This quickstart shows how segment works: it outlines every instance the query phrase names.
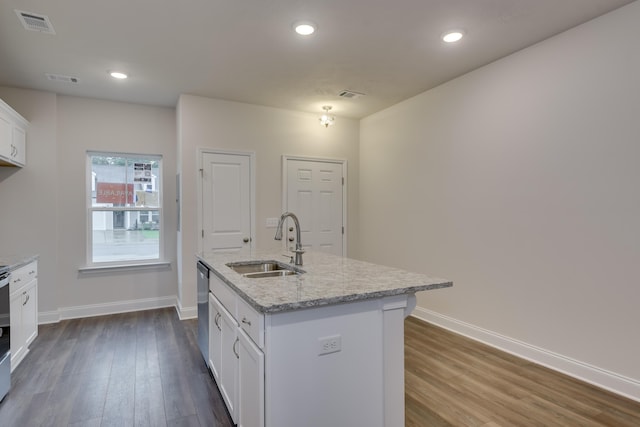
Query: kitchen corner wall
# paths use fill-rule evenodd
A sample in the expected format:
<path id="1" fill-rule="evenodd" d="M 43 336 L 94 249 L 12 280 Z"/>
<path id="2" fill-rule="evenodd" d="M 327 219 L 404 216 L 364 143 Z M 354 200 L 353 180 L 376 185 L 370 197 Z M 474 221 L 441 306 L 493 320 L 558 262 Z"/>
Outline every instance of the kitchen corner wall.
<path id="1" fill-rule="evenodd" d="M 367 118 L 361 121 L 360 158 L 360 258 L 453 279 L 454 288 L 419 294 L 417 314 L 473 336 L 513 346 L 513 351 L 566 371 L 640 400 L 640 346 L 636 330 L 640 322 L 639 262 L 640 258 L 640 59 L 637 42 L 640 38 L 640 1 L 634 3 L 470 73 Z"/>
<path id="2" fill-rule="evenodd" d="M 318 121 L 319 113 L 313 114 L 187 95 L 181 95 L 177 108 L 178 126 L 178 170 L 181 174 L 181 232 L 178 237 L 179 255 L 179 306 L 184 316 L 195 316 L 196 292 L 195 255 L 198 249 L 197 238 L 197 181 L 198 177 L 197 148 L 204 148 L 255 152 L 256 170 L 256 245 L 258 249 L 279 248 L 281 243 L 274 241 L 275 228 L 266 229 L 265 220 L 269 217 L 279 217 L 282 212 L 281 200 L 282 180 L 282 155 L 292 155 L 321 158 L 346 159 L 348 163 L 348 250 L 351 257 L 355 252 L 357 231 L 359 156 L 358 144 L 359 136 L 359 121 L 338 117 L 335 125 L 328 128 L 321 127 Z"/>
<path id="3" fill-rule="evenodd" d="M 38 297 L 40 322 L 54 322 L 62 318 L 79 317 L 150 307 L 174 304 L 177 287 L 176 262 L 175 167 L 175 109 L 139 105 L 65 96 L 38 91 L 0 87 L 0 97 L 30 121 L 27 140 L 27 166 L 23 168 L 0 168 L 0 197 L 3 202 L 0 249 L 1 254 L 39 255 Z M 164 159 L 164 202 L 165 258 L 173 263 L 168 267 L 134 271 L 111 271 L 93 274 L 79 273 L 78 269 L 86 263 L 86 150 L 96 150 L 162 154 Z"/>
<path id="4" fill-rule="evenodd" d="M 40 312 L 48 312 L 57 311 L 60 301 L 56 278 L 58 262 L 58 179 L 57 128 L 57 103 L 55 94 L 38 91 L 0 87 L 0 97 L 15 110 L 30 122 L 26 148 L 26 158 L 27 164 L 26 168 L 0 167 L 0 200 L 2 200 L 2 211 L 0 215 L 0 255 L 39 255 L 38 301 Z"/>

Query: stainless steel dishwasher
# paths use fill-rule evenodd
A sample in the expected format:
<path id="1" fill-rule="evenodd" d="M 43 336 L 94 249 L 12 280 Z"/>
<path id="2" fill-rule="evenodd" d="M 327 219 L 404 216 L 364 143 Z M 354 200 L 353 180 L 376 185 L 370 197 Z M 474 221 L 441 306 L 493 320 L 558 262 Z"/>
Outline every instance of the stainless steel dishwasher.
<path id="1" fill-rule="evenodd" d="M 209 315 L 208 304 L 209 296 L 209 270 L 206 265 L 199 261 L 197 264 L 197 296 L 198 318 L 198 343 L 205 362 L 208 366 L 209 356 Z"/>

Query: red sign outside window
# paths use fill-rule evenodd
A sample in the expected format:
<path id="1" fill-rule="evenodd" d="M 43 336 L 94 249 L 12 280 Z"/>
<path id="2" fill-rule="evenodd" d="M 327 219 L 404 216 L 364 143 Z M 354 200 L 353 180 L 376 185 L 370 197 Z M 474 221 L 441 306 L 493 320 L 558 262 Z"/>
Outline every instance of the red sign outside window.
<path id="1" fill-rule="evenodd" d="M 98 182 L 96 185 L 96 203 L 110 203 L 122 205 L 127 204 L 134 204 L 134 195 L 133 184 L 115 183 L 106 183 Z"/>

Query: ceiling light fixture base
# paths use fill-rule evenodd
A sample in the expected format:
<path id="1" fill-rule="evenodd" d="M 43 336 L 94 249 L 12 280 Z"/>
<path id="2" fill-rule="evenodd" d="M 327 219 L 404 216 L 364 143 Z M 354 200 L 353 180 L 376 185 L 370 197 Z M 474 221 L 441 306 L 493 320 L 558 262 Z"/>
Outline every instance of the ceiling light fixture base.
<path id="1" fill-rule="evenodd" d="M 326 128 L 334 124 L 335 120 L 335 117 L 329 115 L 329 111 L 333 108 L 331 106 L 326 105 L 321 108 L 326 112 L 319 118 L 320 123 Z"/>

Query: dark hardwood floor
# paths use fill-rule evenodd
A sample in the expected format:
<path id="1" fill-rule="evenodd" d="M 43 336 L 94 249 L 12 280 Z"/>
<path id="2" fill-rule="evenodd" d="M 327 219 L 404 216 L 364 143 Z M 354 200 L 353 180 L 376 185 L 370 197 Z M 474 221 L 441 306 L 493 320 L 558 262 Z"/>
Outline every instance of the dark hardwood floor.
<path id="1" fill-rule="evenodd" d="M 40 326 L 38 339 L 31 345 L 31 352 L 12 375 L 12 390 L 0 405 L 0 427 L 61 426 L 202 426 L 227 427 L 232 425 L 219 393 L 205 366 L 197 346 L 195 320 L 179 321 L 174 308 L 63 321 L 57 324 Z M 640 404 L 604 391 L 410 317 L 405 323 L 406 381 L 406 426 L 434 427 L 441 426 L 640 426 Z"/>
<path id="2" fill-rule="evenodd" d="M 228 427 L 232 425 L 221 397 L 205 366 L 197 345 L 195 320 L 179 321 L 174 308 L 155 310 L 63 321 L 57 324 L 40 326 L 38 337 L 31 346 L 31 352 L 12 374 L 12 389 L 0 406 L 0 427 L 58 426 L 198 426 Z"/>

